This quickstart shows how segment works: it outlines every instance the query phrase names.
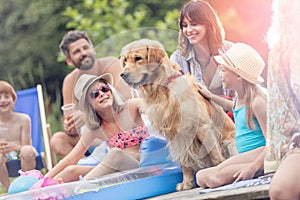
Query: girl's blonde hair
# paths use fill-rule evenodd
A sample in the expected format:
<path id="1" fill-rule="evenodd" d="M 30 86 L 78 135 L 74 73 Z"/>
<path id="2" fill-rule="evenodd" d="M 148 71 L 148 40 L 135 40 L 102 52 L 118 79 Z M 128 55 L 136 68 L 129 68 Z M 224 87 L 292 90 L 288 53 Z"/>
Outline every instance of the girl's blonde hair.
<path id="1" fill-rule="evenodd" d="M 257 128 L 254 123 L 253 118 L 254 114 L 253 113 L 252 107 L 252 103 L 254 99 L 257 96 L 261 96 L 267 103 L 267 94 L 266 89 L 259 85 L 253 84 L 245 80 L 243 80 L 243 88 L 245 89 L 246 99 L 245 105 L 246 107 L 246 123 L 248 128 L 253 129 Z"/>
<path id="2" fill-rule="evenodd" d="M 83 109 L 86 115 L 86 123 L 88 128 L 92 130 L 96 130 L 97 129 L 101 126 L 102 122 L 102 119 L 100 115 L 98 115 L 93 106 L 89 101 L 88 98 L 89 95 L 85 95 L 85 101 Z M 111 89 L 111 91 L 113 98 L 113 102 L 112 106 L 113 110 L 114 113 L 122 111 L 124 108 L 125 101 L 124 99 L 118 91 L 113 86 L 109 85 Z M 104 82 L 102 83 L 108 84 L 105 80 L 101 79 L 99 79 L 99 82 Z M 88 90 L 89 89 L 86 89 L 86 93 Z"/>

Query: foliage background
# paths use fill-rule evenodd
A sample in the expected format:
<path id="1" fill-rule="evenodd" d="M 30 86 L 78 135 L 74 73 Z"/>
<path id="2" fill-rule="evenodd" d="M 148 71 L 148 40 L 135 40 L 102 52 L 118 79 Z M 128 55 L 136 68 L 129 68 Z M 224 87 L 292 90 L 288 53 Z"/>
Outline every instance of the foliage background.
<path id="1" fill-rule="evenodd" d="M 37 0 L 0 0 L 0 79 L 8 81 L 18 90 L 33 87 L 39 82 L 43 85 L 46 104 L 47 120 L 51 125 L 52 133 L 62 129 L 62 117 L 60 108 L 61 104 L 61 87 L 64 76 L 74 68 L 66 66 L 58 47 L 62 37 L 69 29 L 86 30 L 95 44 L 98 57 L 113 53 L 117 57 L 125 41 L 147 37 L 159 39 L 170 53 L 177 47 L 177 20 L 180 8 L 188 1 L 178 0 L 169 0 L 165 1 L 157 0 L 146 0 L 142 1 L 136 0 L 65 0 L 61 1 Z M 210 0 L 211 5 L 216 9 L 225 27 L 228 40 L 246 42 L 254 46 L 264 57 L 266 62 L 267 50 L 264 35 L 269 25 L 269 17 L 271 10 L 271 0 L 232 0 L 228 1 L 216 0 Z"/>

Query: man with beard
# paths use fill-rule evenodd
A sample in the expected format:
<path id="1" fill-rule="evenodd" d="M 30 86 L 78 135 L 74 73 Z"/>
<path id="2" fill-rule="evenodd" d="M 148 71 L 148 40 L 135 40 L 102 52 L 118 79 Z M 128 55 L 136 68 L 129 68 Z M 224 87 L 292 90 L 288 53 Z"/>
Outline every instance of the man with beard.
<path id="1" fill-rule="evenodd" d="M 68 65 L 77 67 L 73 71 L 67 74 L 63 82 L 62 90 L 63 104 L 65 105 L 73 103 L 75 104 L 75 108 L 70 116 L 65 116 L 64 123 L 64 131 L 55 133 L 52 137 L 50 143 L 52 150 L 61 158 L 65 157 L 73 148 L 79 140 L 79 136 L 80 128 L 85 124 L 84 119 L 84 113 L 80 112 L 78 108 L 78 100 L 74 96 L 73 92 L 76 81 L 83 74 L 87 74 L 99 76 L 105 73 L 112 73 L 114 82 L 113 85 L 122 95 L 126 99 L 131 98 L 131 91 L 125 82 L 121 79 L 120 74 L 122 69 L 119 60 L 114 57 L 105 57 L 97 59 L 95 57 L 96 53 L 93 45 L 86 32 L 80 31 L 69 31 L 63 38 L 60 44 L 60 48 L 66 57 L 66 62 Z"/>

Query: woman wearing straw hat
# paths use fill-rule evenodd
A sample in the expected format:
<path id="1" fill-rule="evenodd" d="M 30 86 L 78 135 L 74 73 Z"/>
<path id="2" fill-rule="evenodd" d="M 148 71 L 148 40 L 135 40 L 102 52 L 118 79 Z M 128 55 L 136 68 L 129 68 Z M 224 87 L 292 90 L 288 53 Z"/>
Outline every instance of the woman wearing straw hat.
<path id="1" fill-rule="evenodd" d="M 235 101 L 230 101 L 211 93 L 203 85 L 199 91 L 208 98 L 220 105 L 225 109 L 233 111 L 234 115 L 236 131 L 236 143 L 239 154 L 226 160 L 218 166 L 198 171 L 197 174 L 197 184 L 204 188 L 210 187 L 211 188 L 216 187 L 238 181 L 252 178 L 260 175 L 263 171 L 263 164 L 265 152 L 266 136 L 266 116 L 267 94 L 259 84 L 264 81 L 260 75 L 263 70 L 265 65 L 263 60 L 259 54 L 249 45 L 242 43 L 236 43 L 227 51 L 222 55 L 213 57 L 220 66 L 220 73 L 224 88 L 236 91 L 237 95 Z"/>
<path id="2" fill-rule="evenodd" d="M 86 115 L 86 128 L 79 141 L 72 151 L 55 166 L 46 176 L 57 178 L 62 178 L 64 182 L 74 181 L 75 174 L 77 181 L 79 175 L 83 175 L 85 179 L 89 179 L 112 173 L 118 171 L 122 171 L 139 167 L 140 151 L 140 146 L 143 140 L 149 136 L 148 131 L 142 120 L 140 106 L 141 102 L 139 98 L 135 98 L 124 101 L 118 91 L 111 86 L 113 81 L 111 74 L 105 74 L 98 76 L 83 74 L 78 80 L 75 87 L 74 94 L 79 101 L 79 107 Z M 77 166 L 70 169 L 66 168 L 71 165 L 75 165 L 79 160 L 84 157 L 84 154 L 96 138 L 106 142 L 110 148 L 108 152 L 99 164 L 95 167 Z"/>

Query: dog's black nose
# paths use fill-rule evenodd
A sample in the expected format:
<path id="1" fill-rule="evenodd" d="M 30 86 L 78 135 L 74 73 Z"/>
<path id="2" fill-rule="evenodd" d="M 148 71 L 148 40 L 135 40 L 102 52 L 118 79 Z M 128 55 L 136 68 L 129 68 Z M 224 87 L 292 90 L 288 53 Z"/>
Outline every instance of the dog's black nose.
<path id="1" fill-rule="evenodd" d="M 129 73 L 127 72 L 122 72 L 120 75 L 124 80 L 129 76 Z"/>

